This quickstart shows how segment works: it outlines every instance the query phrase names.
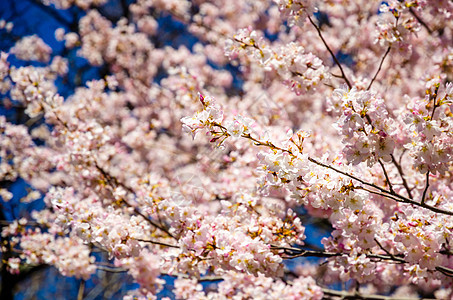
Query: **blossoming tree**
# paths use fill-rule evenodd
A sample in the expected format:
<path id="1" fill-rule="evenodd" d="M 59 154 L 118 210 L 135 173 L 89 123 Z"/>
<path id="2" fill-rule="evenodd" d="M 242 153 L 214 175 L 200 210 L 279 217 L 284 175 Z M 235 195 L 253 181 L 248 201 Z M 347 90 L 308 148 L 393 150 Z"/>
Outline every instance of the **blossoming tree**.
<path id="1" fill-rule="evenodd" d="M 0 56 L 0 90 L 4 107 L 23 106 L 30 120 L 43 120 L 42 125 L 13 124 L 0 115 L 0 175 L 3 182 L 24 179 L 32 188 L 24 201 L 32 201 L 43 196 L 46 208 L 2 227 L 3 264 L 13 273 L 18 273 L 23 265 L 53 264 L 62 274 L 88 280 L 95 272 L 126 271 L 141 287 L 124 297 L 155 300 L 164 283 L 163 274 L 175 278 L 173 293 L 177 299 L 379 299 L 427 297 L 453 298 L 453 113 L 453 2 L 446 0 L 335 1 L 289 0 L 219 1 L 155 0 L 123 1 L 123 18 L 110 20 L 101 8 L 107 0 L 42 0 L 46 8 L 65 10 L 75 5 L 84 13 L 71 31 L 60 28 L 54 36 L 66 46 L 58 55 L 37 35 L 24 36 Z M 66 99 L 60 95 L 55 82 L 68 76 L 75 54 L 104 69 L 106 76 L 77 87 Z M 181 23 L 198 42 L 190 48 L 168 46 L 158 20 L 167 15 Z M 322 239 L 322 248 L 308 241 L 314 223 L 330 226 L 329 236 Z M 92 253 L 96 250 L 109 254 L 109 265 L 101 264 Z M 16 68 L 9 59 L 41 62 Z M 0 192 L 4 204 L 14 196 L 4 187 Z M 207 290 L 200 283 L 214 281 Z M 12 26 L 1 21 L 2 31 Z"/>

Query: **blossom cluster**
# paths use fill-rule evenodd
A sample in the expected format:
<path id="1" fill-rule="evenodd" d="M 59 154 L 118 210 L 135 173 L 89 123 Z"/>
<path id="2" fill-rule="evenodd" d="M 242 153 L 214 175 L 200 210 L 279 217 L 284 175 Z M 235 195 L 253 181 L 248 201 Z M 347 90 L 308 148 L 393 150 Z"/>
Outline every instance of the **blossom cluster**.
<path id="1" fill-rule="evenodd" d="M 452 138 L 451 132 L 452 120 L 447 114 L 451 113 L 449 109 L 453 99 L 453 83 L 447 83 L 443 97 L 437 95 L 438 85 L 434 94 L 428 94 L 425 99 L 418 101 L 417 104 L 412 103 L 408 104 L 410 111 L 405 118 L 406 128 L 411 138 L 411 143 L 406 146 L 410 153 L 414 158 L 414 166 L 423 173 L 430 172 L 436 173 L 437 172 L 444 173 L 448 170 L 452 155 L 452 150 L 451 146 Z M 421 106 L 424 102 L 425 106 Z"/>
<path id="2" fill-rule="evenodd" d="M 368 165 L 372 165 L 380 160 L 387 162 L 391 161 L 391 156 L 395 147 L 395 129 L 392 125 L 392 121 L 389 117 L 385 103 L 379 96 L 372 92 L 368 91 L 360 91 L 355 88 L 351 90 L 344 86 L 334 91 L 332 101 L 329 107 L 333 111 L 339 116 L 336 126 L 343 137 L 343 142 L 345 146 L 343 151 L 349 163 L 356 164 L 366 161 Z"/>
<path id="3" fill-rule="evenodd" d="M 80 239 L 73 237 L 59 237 L 50 233 L 44 232 L 39 228 L 34 229 L 26 228 L 27 222 L 23 220 L 12 224 L 2 231 L 2 236 L 4 237 L 10 234 L 21 234 L 22 239 L 12 241 L 14 246 L 20 247 L 22 253 L 15 260 L 11 260 L 9 268 L 13 269 L 15 273 L 18 271 L 20 264 L 33 265 L 46 264 L 53 265 L 65 276 L 73 276 L 80 278 L 88 279 L 92 274 L 96 272 L 96 268 L 94 264 L 95 257 L 91 256 L 91 252 L 88 246 L 83 243 Z"/>
<path id="4" fill-rule="evenodd" d="M 18 58 L 22 60 L 32 61 L 33 60 L 47 63 L 50 59 L 50 57 L 52 50 L 41 38 L 36 35 L 31 35 L 33 36 L 28 36 L 23 38 L 15 44 L 15 46 L 9 52 L 13 54 Z"/>
<path id="5" fill-rule="evenodd" d="M 302 46 L 294 42 L 284 45 L 270 45 L 260 33 L 254 30 L 246 29 L 241 29 L 235 36 L 233 40 L 227 40 L 225 47 L 225 54 L 231 59 L 235 59 L 242 51 L 248 57 L 254 59 L 265 71 L 274 71 L 279 78 L 298 95 L 306 91 L 315 90 L 317 85 L 328 81 L 331 76 L 329 70 L 317 56 L 310 52 L 307 53 Z"/>
<path id="6" fill-rule="evenodd" d="M 291 211 L 283 222 L 274 216 L 254 216 L 251 220 L 246 218 L 247 212 L 253 204 L 243 204 L 248 202 L 239 195 L 238 202 L 221 201 L 225 217 L 218 216 L 214 219 L 210 217 L 201 217 L 188 203 L 166 200 L 159 203 L 160 210 L 174 221 L 173 226 L 176 235 L 181 236 L 179 244 L 180 249 L 169 253 L 167 259 L 177 255 L 179 263 L 175 266 L 171 266 L 172 259 L 168 264 L 170 273 L 180 272 L 190 266 L 191 272 L 203 274 L 211 263 L 216 268 L 216 272 L 220 274 L 231 269 L 256 275 L 258 272 L 270 275 L 281 273 L 281 257 L 271 249 L 271 245 L 287 246 L 294 242 L 303 243 L 304 235 L 304 229 L 299 220 Z M 209 264 L 205 260 L 209 260 Z"/>

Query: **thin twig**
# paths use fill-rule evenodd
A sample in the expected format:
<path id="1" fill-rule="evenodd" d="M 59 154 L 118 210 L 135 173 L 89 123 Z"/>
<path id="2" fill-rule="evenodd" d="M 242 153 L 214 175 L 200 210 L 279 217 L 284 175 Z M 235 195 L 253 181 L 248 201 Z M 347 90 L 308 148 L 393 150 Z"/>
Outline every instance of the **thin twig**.
<path id="1" fill-rule="evenodd" d="M 394 260 L 397 261 L 404 263 L 406 262 L 405 260 L 397 257 L 384 248 L 376 238 L 374 239 L 378 246 L 389 256 Z"/>
<path id="2" fill-rule="evenodd" d="M 114 267 L 104 266 L 97 265 L 97 270 L 106 271 L 104 272 L 119 273 L 123 273 L 129 271 L 126 269 L 118 267 Z"/>
<path id="3" fill-rule="evenodd" d="M 345 73 L 340 63 L 333 52 L 332 51 L 325 40 L 320 29 L 316 24 L 311 18 L 309 15 L 308 18 L 310 22 L 315 28 L 317 30 L 318 34 L 326 48 L 339 68 L 343 78 L 350 89 L 352 88 L 352 86 Z"/>
<path id="4" fill-rule="evenodd" d="M 410 13 L 414 16 L 421 25 L 427 30 L 429 34 L 432 34 L 433 32 L 429 27 L 415 12 L 412 8 L 413 7 L 409 8 Z"/>
<path id="5" fill-rule="evenodd" d="M 204 276 L 196 279 L 199 282 L 218 281 L 223 280 L 223 277 L 219 276 Z M 174 277 L 189 279 L 192 278 L 187 274 L 175 274 L 161 273 L 161 275 L 164 275 Z"/>
<path id="6" fill-rule="evenodd" d="M 135 213 L 139 215 L 147 221 L 148 223 L 164 232 L 169 236 L 173 238 L 175 238 L 168 230 L 168 229 L 162 226 L 161 226 L 153 221 L 145 215 L 136 207 L 131 204 L 126 200 L 122 197 L 121 201 L 129 207 L 133 208 Z M 129 192 L 133 194 L 135 194 L 135 192 L 129 187 L 119 182 L 116 178 L 111 175 L 97 164 L 97 162 L 95 162 L 95 166 L 97 169 L 104 177 L 113 187 L 118 186 L 120 186 L 124 188 Z"/>
<path id="7" fill-rule="evenodd" d="M 425 189 L 424 189 L 421 201 L 421 204 L 424 205 L 425 203 L 425 199 L 427 191 L 429 187 L 429 173 L 430 175 L 429 169 L 426 174 L 426 182 Z"/>
<path id="8" fill-rule="evenodd" d="M 122 201 L 123 202 L 129 207 L 131 207 L 133 208 L 135 213 L 139 215 L 143 218 L 150 224 L 156 228 L 157 228 L 164 232 L 169 236 L 173 238 L 175 238 L 169 231 L 168 229 L 162 226 L 161 226 L 153 221 L 145 215 L 136 207 L 132 205 L 123 198 Z"/>
<path id="9" fill-rule="evenodd" d="M 361 186 L 357 186 L 353 187 L 356 189 L 360 189 L 370 193 L 373 194 L 388 198 L 393 200 L 397 202 L 404 203 L 412 204 L 416 204 L 418 202 L 410 203 L 406 202 L 406 201 L 381 192 L 371 190 Z"/>
<path id="10" fill-rule="evenodd" d="M 430 98 L 430 101 L 432 98 L 433 102 L 433 110 L 431 116 L 431 120 L 435 119 L 434 118 L 434 115 L 437 107 L 439 106 L 439 102 L 437 100 L 438 92 L 440 85 L 437 85 L 434 92 Z"/>
<path id="11" fill-rule="evenodd" d="M 397 169 L 400 176 L 402 180 L 403 184 L 410 199 L 413 199 L 413 197 L 411 193 L 411 191 L 405 178 L 404 175 L 401 165 L 401 160 L 399 164 L 395 159 L 395 158 L 392 153 L 391 155 L 392 163 L 394 164 Z"/>
<path id="12" fill-rule="evenodd" d="M 453 277 L 453 269 L 452 269 L 445 267 L 441 266 L 437 266 L 435 269 L 440 272 L 449 277 Z"/>
<path id="13" fill-rule="evenodd" d="M 389 194 L 396 197 L 401 199 L 404 202 L 408 203 L 412 203 L 413 201 L 405 197 L 394 192 L 389 191 L 375 184 L 367 182 L 353 175 L 347 173 L 336 168 L 320 162 L 310 157 L 307 157 L 309 161 L 318 165 L 332 170 L 338 173 L 346 176 L 359 182 L 363 184 L 374 188 L 382 192 L 382 193 Z"/>
<path id="14" fill-rule="evenodd" d="M 314 257 L 325 258 L 336 257 L 340 256 L 349 255 L 349 253 L 344 253 L 328 252 L 320 250 L 312 250 L 302 249 L 290 247 L 283 247 L 271 245 L 271 249 L 284 250 L 284 254 L 288 255 L 283 259 L 291 259 L 299 257 Z M 408 263 L 403 259 L 392 255 L 368 254 L 364 254 L 369 258 L 373 259 L 386 260 L 394 261 L 400 263 Z"/>
<path id="15" fill-rule="evenodd" d="M 388 175 L 384 165 L 380 159 L 378 159 L 378 163 L 379 163 L 382 169 L 388 185 L 389 187 L 389 189 L 392 194 L 396 192 L 395 191 L 394 192 L 393 187 L 391 183 Z"/>
<path id="16" fill-rule="evenodd" d="M 453 216 L 453 212 L 435 207 L 430 205 L 420 203 L 413 200 L 409 200 L 409 199 L 405 200 L 394 197 L 393 196 L 382 193 L 375 191 L 370 190 L 363 187 L 354 187 L 357 189 L 361 189 L 373 194 L 374 194 L 394 200 L 398 202 L 403 203 L 409 204 L 421 207 L 437 213 L 445 214 L 446 215 Z"/>
<path id="17" fill-rule="evenodd" d="M 431 120 L 435 119 L 434 118 L 435 113 L 436 109 L 439 105 L 438 101 L 437 103 L 437 98 L 439 87 L 439 85 L 437 85 L 434 92 L 430 97 L 433 101 L 433 108 L 431 116 Z M 426 174 L 426 182 L 425 189 L 424 189 L 421 201 L 422 206 L 423 205 L 425 204 L 426 194 L 429 187 L 429 176 L 430 172 L 429 167 Z"/>
<path id="18" fill-rule="evenodd" d="M 181 248 L 178 246 L 169 244 L 162 242 L 155 241 L 142 239 L 135 239 L 134 237 L 134 241 L 135 240 L 148 243 L 164 246 L 174 248 Z"/>
<path id="19" fill-rule="evenodd" d="M 367 88 L 367 90 L 369 90 L 376 79 L 378 75 L 381 70 L 383 63 L 385 59 L 389 53 L 391 49 L 391 47 L 390 45 L 382 58 L 377 71 L 376 72 L 369 85 Z"/>

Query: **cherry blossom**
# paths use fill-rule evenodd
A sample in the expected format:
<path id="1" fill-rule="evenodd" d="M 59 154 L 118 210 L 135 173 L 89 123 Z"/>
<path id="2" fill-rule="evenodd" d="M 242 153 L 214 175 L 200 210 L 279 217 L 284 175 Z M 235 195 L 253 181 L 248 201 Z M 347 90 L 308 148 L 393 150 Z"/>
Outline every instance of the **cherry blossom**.
<path id="1" fill-rule="evenodd" d="M 75 8 L 80 12 L 73 27 L 63 26 L 53 33 L 63 50 L 53 49 L 37 34 L 20 37 L 14 45 L 0 53 L 0 90 L 5 111 L 24 112 L 25 122 L 14 122 L 6 115 L 0 117 L 0 174 L 2 181 L 14 184 L 23 180 L 30 188 L 19 198 L 7 185 L 0 187 L 2 206 L 43 200 L 44 209 L 6 221 L 2 229 L 2 251 L 6 270 L 17 275 L 25 266 L 52 265 L 63 275 L 88 280 L 100 272 L 124 272 L 137 284 L 137 290 L 129 291 L 124 299 L 160 299 L 163 289 L 171 289 L 176 299 L 318 299 L 339 297 L 367 299 L 413 297 L 452 298 L 453 268 L 451 232 L 453 227 L 452 147 L 453 59 L 453 4 L 449 1 L 213 1 L 122 1 L 124 16 L 112 17 L 105 11 L 106 0 L 47 0 L 42 3 L 57 11 Z M 80 83 L 72 78 L 79 59 L 103 75 Z M 173 22 L 192 44 L 180 39 L 181 32 L 168 32 L 166 22 Z M 3 19 L 0 30 L 16 32 Z M 61 86 L 74 84 L 69 94 Z"/>

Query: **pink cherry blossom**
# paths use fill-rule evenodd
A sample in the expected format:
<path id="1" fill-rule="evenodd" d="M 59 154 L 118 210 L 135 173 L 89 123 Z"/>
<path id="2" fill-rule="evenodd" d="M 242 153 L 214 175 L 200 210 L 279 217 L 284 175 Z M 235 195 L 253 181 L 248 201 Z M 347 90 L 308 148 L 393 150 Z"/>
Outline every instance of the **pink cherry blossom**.
<path id="1" fill-rule="evenodd" d="M 20 36 L 14 46 L 0 53 L 0 91 L 5 111 L 24 112 L 24 124 L 14 124 L 5 116 L 0 116 L 0 176 L 3 182 L 26 182 L 29 188 L 18 201 L 13 189 L 1 186 L 0 193 L 4 206 L 35 201 L 42 197 L 45 208 L 14 220 L 4 220 L 2 252 L 7 254 L 6 269 L 15 275 L 29 265 L 53 265 L 61 274 L 87 280 L 99 272 L 127 272 L 139 288 L 128 292 L 124 299 L 158 299 L 163 289 L 171 289 L 176 299 L 292 299 L 418 297 L 452 298 L 453 266 L 451 233 L 453 228 L 452 143 L 453 4 L 449 1 L 269 1 L 210 1 L 196 0 L 122 1 L 124 16 L 111 18 L 105 9 L 106 0 L 47 0 L 42 3 L 56 10 L 78 6 L 77 26 L 56 29 L 55 37 L 63 50 L 51 49 L 38 35 Z M 82 83 L 73 78 L 85 75 L 75 62 L 82 60 L 102 73 L 102 77 Z M 166 32 L 165 17 L 189 34 L 193 43 L 180 42 L 180 32 Z M 62 93 L 61 85 L 68 84 L 71 93 Z M 20 66 L 14 65 L 15 58 L 25 62 Z M 9 25 L 3 19 L 0 31 Z M 174 278 L 174 286 L 164 280 Z"/>

